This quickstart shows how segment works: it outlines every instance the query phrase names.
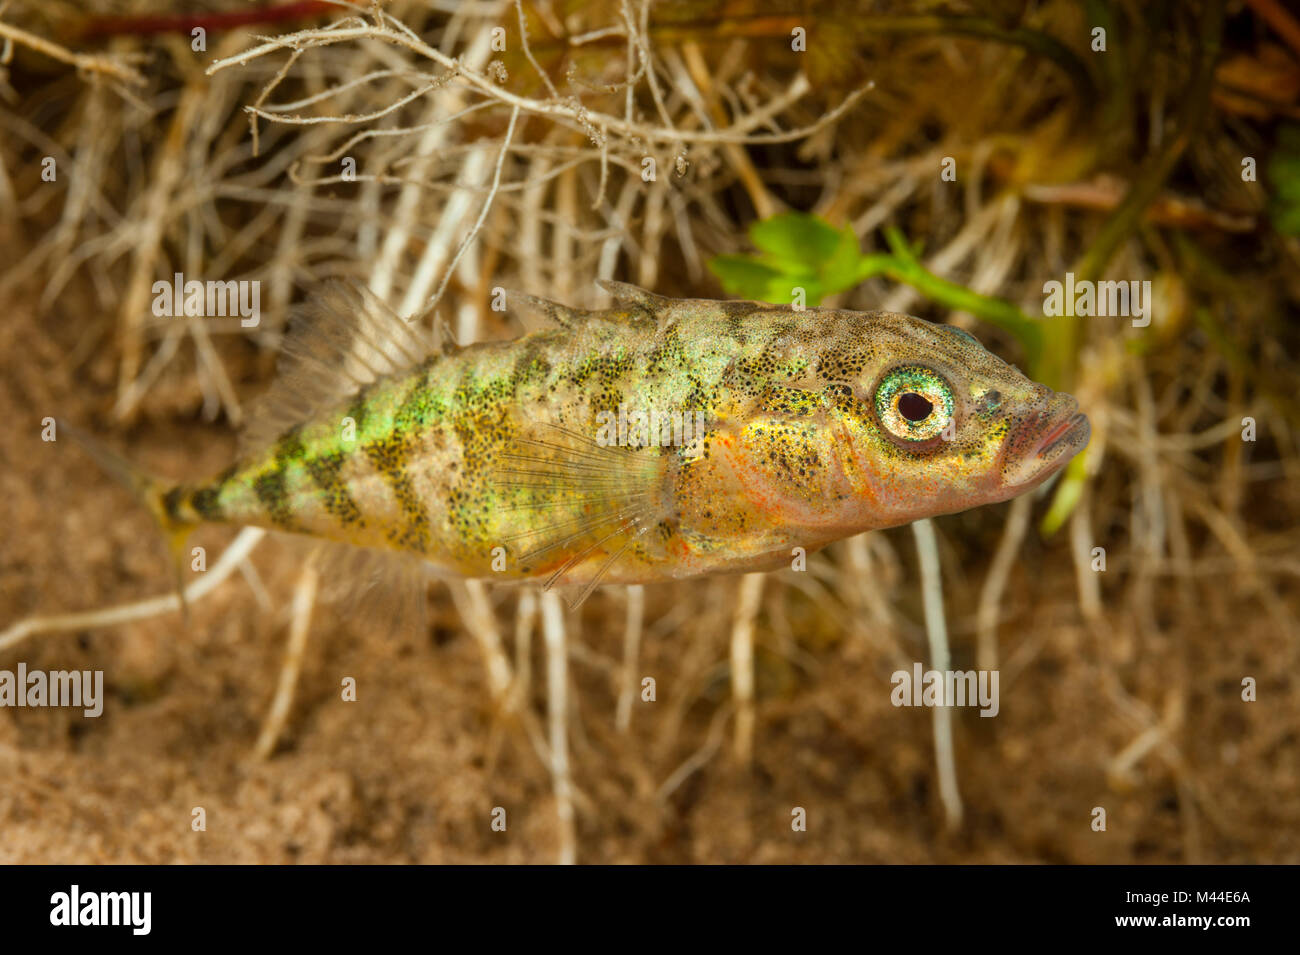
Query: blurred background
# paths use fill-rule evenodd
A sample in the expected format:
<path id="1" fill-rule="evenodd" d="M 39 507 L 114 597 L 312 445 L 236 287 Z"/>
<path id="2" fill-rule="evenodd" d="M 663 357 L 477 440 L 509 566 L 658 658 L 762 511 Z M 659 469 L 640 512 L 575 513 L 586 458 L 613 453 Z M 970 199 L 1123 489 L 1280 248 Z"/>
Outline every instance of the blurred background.
<path id="1" fill-rule="evenodd" d="M 61 709 L 0 709 L 0 860 L 8 862 L 1300 862 L 1296 332 L 1300 272 L 1300 14 L 1280 2 L 624 2 L 395 0 L 383 3 L 109 0 L 18 2 L 0 8 L 0 458 L 0 668 L 103 669 L 108 699 L 99 720 Z M 810 557 L 807 571 L 600 591 L 573 613 L 528 588 L 427 584 L 411 617 L 385 598 L 361 613 L 305 572 L 303 541 L 206 527 L 194 539 L 210 555 L 186 622 L 174 608 L 166 550 L 143 507 L 66 442 L 41 440 L 45 417 L 76 421 L 152 472 L 192 480 L 227 465 L 252 401 L 269 386 L 289 310 L 331 276 L 362 282 L 404 315 L 435 311 L 461 342 L 519 336 L 519 317 L 490 308 L 497 287 L 590 307 L 608 304 L 595 279 L 625 279 L 665 295 L 786 301 L 794 285 L 825 306 L 903 311 L 964 328 L 1031 376 L 1074 394 L 1094 425 L 1090 448 L 1041 493 L 934 521 L 954 668 L 1000 670 L 1000 713 L 951 712 L 959 819 L 940 790 L 931 710 L 892 706 L 890 674 L 929 659 L 915 543 L 907 527 L 861 535 Z M 261 319 L 155 316 L 154 282 L 189 279 L 259 282 Z M 1044 316 L 1045 283 L 1073 280 L 1150 282 L 1149 324 L 1124 316 Z"/>

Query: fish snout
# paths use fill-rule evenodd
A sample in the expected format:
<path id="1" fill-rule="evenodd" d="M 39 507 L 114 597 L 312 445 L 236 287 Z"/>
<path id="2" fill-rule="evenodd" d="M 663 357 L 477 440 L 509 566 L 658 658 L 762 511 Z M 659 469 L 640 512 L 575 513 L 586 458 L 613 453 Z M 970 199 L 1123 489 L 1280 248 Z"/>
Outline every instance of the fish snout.
<path id="1" fill-rule="evenodd" d="M 1088 418 L 1078 410 L 1078 402 L 1071 394 L 1054 391 L 1040 385 L 1039 399 L 1025 417 L 1023 424 L 1014 432 L 1008 444 L 1004 473 L 1004 486 L 1025 489 L 1044 480 L 1070 460 L 1089 442 L 1091 428 Z"/>

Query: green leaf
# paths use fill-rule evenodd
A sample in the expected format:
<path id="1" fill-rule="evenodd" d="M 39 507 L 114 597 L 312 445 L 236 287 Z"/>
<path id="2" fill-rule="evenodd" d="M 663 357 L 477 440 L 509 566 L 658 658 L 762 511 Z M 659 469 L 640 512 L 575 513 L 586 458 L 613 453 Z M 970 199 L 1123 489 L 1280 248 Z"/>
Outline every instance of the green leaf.
<path id="1" fill-rule="evenodd" d="M 753 223 L 749 230 L 750 237 L 756 247 L 767 254 L 767 262 L 780 267 L 787 265 L 817 270 L 835 255 L 843 240 L 843 234 L 817 216 L 798 212 L 781 214 Z"/>
<path id="2" fill-rule="evenodd" d="M 833 252 L 823 264 L 820 270 L 821 280 L 828 294 L 833 294 L 850 288 L 860 283 L 859 275 L 863 258 L 856 235 L 850 226 L 846 226 L 839 234 L 839 241 Z"/>
<path id="3" fill-rule="evenodd" d="M 720 255 L 713 258 L 707 263 L 710 270 L 719 278 L 726 293 L 746 298 L 770 301 L 767 297 L 769 286 L 775 282 L 784 282 L 785 278 L 781 271 L 747 256 L 729 255 Z"/>

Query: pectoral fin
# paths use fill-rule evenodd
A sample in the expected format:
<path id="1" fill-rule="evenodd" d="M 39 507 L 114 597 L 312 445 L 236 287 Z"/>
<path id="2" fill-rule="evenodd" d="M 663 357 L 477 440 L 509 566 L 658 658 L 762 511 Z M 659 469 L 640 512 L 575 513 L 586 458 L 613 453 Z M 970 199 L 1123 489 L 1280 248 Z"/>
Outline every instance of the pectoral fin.
<path id="1" fill-rule="evenodd" d="M 656 447 L 637 448 L 600 443 L 574 430 L 554 423 L 532 427 L 492 475 L 493 484 L 509 498 L 505 510 L 518 516 L 513 523 L 519 529 L 506 543 L 519 561 L 544 578 L 544 586 L 577 585 L 578 591 L 572 606 L 580 605 L 619 560 L 670 512 L 667 475 L 670 457 Z"/>

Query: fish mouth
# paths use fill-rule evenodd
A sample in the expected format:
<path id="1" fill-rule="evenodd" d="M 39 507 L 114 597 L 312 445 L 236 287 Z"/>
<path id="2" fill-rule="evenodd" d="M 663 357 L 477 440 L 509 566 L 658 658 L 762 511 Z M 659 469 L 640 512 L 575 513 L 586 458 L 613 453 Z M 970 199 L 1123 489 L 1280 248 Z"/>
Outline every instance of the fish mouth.
<path id="1" fill-rule="evenodd" d="M 1040 458 L 1049 453 L 1062 442 L 1073 440 L 1071 435 L 1077 435 L 1080 429 L 1090 431 L 1090 425 L 1086 416 L 1080 413 L 1076 413 L 1068 418 L 1061 421 L 1042 437 L 1037 453 Z"/>
<path id="2" fill-rule="evenodd" d="M 1051 396 L 1042 410 L 1023 425 L 1014 436 L 1008 450 L 1004 472 L 1004 485 L 1019 491 L 1026 490 L 1050 477 L 1087 445 L 1091 434 L 1091 427 L 1088 418 L 1078 411 L 1077 401 L 1071 395 L 1060 393 Z"/>

